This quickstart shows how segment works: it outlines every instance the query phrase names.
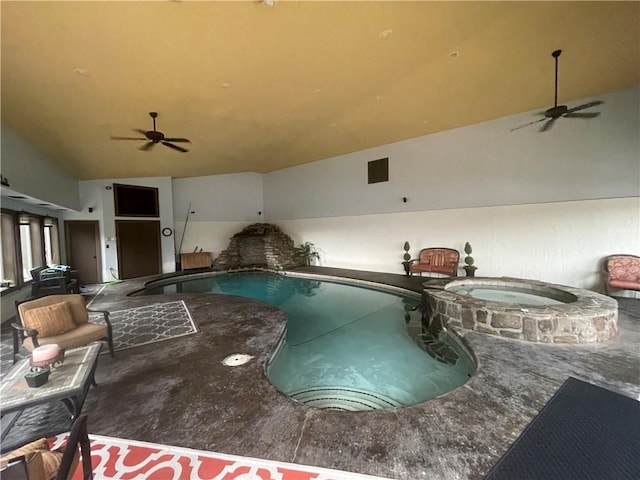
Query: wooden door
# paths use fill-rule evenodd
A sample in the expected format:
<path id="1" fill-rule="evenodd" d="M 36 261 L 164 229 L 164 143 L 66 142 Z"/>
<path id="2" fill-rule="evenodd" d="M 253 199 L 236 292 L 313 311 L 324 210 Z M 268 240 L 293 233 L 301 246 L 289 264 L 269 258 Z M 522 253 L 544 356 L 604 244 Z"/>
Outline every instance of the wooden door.
<path id="1" fill-rule="evenodd" d="M 116 230 L 118 259 L 119 279 L 126 279 L 157 274 L 161 273 L 161 249 L 160 222 L 153 220 L 146 221 L 140 220 L 116 220 Z"/>
<path id="2" fill-rule="evenodd" d="M 101 269 L 101 255 L 99 229 L 99 221 L 65 221 L 66 256 L 67 262 L 73 270 L 77 270 L 79 285 L 96 284 L 102 282 Z"/>

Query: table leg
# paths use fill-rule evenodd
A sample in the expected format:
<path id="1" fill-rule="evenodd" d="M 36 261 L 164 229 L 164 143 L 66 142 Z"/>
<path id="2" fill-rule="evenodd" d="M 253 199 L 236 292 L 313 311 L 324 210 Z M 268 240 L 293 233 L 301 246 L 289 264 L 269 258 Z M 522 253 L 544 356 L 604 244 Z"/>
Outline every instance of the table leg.
<path id="1" fill-rule="evenodd" d="M 2 415 L 1 420 L 1 432 L 0 436 L 3 440 L 7 434 L 22 412 L 22 409 L 17 411 L 5 414 Z"/>
<path id="2" fill-rule="evenodd" d="M 81 407 L 80 401 L 78 397 L 72 397 L 68 398 L 61 399 L 70 414 L 72 421 L 79 415 Z"/>

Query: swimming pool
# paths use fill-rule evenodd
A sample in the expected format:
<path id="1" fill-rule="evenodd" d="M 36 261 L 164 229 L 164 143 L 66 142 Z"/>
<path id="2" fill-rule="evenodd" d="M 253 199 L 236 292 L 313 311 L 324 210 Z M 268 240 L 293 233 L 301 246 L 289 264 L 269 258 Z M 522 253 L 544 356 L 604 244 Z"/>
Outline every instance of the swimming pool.
<path id="1" fill-rule="evenodd" d="M 422 321 L 419 294 L 345 283 L 316 276 L 285 275 L 267 272 L 243 272 L 199 275 L 164 280 L 148 285 L 141 294 L 147 295 L 173 293 L 213 293 L 237 295 L 257 299 L 278 307 L 288 315 L 287 328 L 266 369 L 267 378 L 281 391 L 293 399 L 314 407 L 348 410 L 366 410 L 414 404 L 436 397 L 465 383 L 475 370 L 475 363 L 471 355 L 456 337 L 444 331 L 428 331 Z"/>

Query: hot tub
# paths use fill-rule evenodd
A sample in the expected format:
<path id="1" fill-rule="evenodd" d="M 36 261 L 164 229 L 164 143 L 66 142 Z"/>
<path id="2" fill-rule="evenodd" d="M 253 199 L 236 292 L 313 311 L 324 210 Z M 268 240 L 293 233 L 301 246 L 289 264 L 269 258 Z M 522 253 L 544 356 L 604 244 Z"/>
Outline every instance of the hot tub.
<path id="1" fill-rule="evenodd" d="M 452 326 L 510 338 L 543 343 L 582 343 L 603 342 L 617 334 L 618 305 L 614 299 L 591 291 L 537 281 L 512 278 L 464 278 L 453 280 L 426 282 L 423 297 L 425 314 L 431 324 L 437 327 Z"/>

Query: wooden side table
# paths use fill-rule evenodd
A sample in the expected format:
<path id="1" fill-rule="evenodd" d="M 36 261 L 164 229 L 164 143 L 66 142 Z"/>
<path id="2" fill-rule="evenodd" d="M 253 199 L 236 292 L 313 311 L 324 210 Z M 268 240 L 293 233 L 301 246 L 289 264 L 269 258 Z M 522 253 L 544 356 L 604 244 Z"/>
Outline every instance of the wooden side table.
<path id="1" fill-rule="evenodd" d="M 180 254 L 181 262 L 181 270 L 184 270 L 198 268 L 211 268 L 212 256 L 211 252 L 199 252 L 197 253 L 184 253 Z"/>

